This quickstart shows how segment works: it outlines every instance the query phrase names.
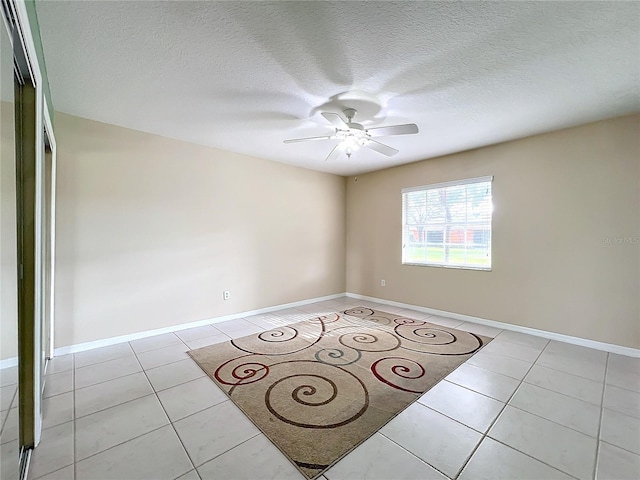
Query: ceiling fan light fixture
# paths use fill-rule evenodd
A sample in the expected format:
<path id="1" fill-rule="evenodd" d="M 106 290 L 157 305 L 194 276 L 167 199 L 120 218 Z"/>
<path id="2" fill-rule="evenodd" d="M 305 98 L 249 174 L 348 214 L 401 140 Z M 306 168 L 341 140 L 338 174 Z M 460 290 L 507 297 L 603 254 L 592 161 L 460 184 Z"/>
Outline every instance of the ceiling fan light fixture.
<path id="1" fill-rule="evenodd" d="M 362 146 L 366 143 L 366 140 L 362 139 L 358 139 L 356 136 L 350 135 L 344 138 L 340 143 L 341 148 L 345 151 L 348 157 L 350 157 L 352 153 L 358 150 Z M 364 144 L 363 141 L 364 140 Z"/>
<path id="2" fill-rule="evenodd" d="M 337 129 L 335 136 L 339 139 L 341 144 L 345 146 L 350 146 L 356 148 L 366 145 L 369 139 L 368 133 L 364 130 L 353 129 L 343 130 Z"/>

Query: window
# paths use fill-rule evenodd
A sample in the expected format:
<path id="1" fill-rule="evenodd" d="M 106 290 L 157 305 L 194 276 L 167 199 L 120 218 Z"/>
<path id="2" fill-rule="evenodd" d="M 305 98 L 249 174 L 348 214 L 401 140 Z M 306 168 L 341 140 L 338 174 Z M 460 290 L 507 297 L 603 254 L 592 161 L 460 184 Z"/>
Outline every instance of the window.
<path id="1" fill-rule="evenodd" d="M 482 177 L 473 179 L 402 189 L 402 217 L 403 229 L 402 264 L 424 265 L 486 270 L 491 270 L 491 221 L 492 217 L 491 184 L 493 177 Z"/>

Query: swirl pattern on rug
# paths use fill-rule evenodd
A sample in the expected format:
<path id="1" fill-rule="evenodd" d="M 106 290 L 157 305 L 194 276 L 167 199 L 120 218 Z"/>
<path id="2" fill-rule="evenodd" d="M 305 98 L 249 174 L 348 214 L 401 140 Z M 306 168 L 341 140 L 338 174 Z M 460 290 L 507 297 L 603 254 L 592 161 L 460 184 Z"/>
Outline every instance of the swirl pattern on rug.
<path id="1" fill-rule="evenodd" d="M 287 325 L 280 326 L 268 331 L 190 351 L 190 355 L 200 366 L 271 441 L 309 478 L 315 477 L 369 437 L 396 415 L 486 344 L 490 339 L 470 333 L 363 307 L 359 307 Z"/>

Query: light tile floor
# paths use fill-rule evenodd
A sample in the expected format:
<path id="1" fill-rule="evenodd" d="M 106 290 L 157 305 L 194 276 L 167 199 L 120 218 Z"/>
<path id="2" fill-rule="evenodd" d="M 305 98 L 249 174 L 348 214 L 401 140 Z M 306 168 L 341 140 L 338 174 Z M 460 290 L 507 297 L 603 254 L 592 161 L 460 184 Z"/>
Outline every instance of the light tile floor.
<path id="1" fill-rule="evenodd" d="M 362 479 L 398 480 L 403 479 L 611 479 L 640 479 L 640 360 L 521 334 L 395 308 L 396 313 L 492 336 L 496 339 L 324 474 L 321 480 Z M 346 298 L 176 332 L 53 359 L 46 380 L 42 442 L 34 452 L 29 478 L 33 480 L 172 479 L 304 479 L 300 474 L 184 352 L 196 348 L 357 305 L 377 306 L 373 303 Z M 13 390 L 10 372 L 4 372 L 2 387 L 2 421 L 12 418 L 8 400 Z M 395 309 L 381 304 L 378 308 L 389 311 Z"/>

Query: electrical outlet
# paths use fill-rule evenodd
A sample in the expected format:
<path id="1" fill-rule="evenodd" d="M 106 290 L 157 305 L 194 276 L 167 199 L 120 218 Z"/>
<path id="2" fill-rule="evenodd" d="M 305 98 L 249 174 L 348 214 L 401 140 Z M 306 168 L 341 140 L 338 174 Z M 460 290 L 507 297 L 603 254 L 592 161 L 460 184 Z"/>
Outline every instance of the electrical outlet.
<path id="1" fill-rule="evenodd" d="M 381 285 L 382 287 L 386 286 L 386 283 L 384 279 L 381 280 Z"/>
<path id="2" fill-rule="evenodd" d="M 229 300 L 230 298 L 230 291 L 226 290 L 224 291 L 223 292 L 223 300 Z"/>

